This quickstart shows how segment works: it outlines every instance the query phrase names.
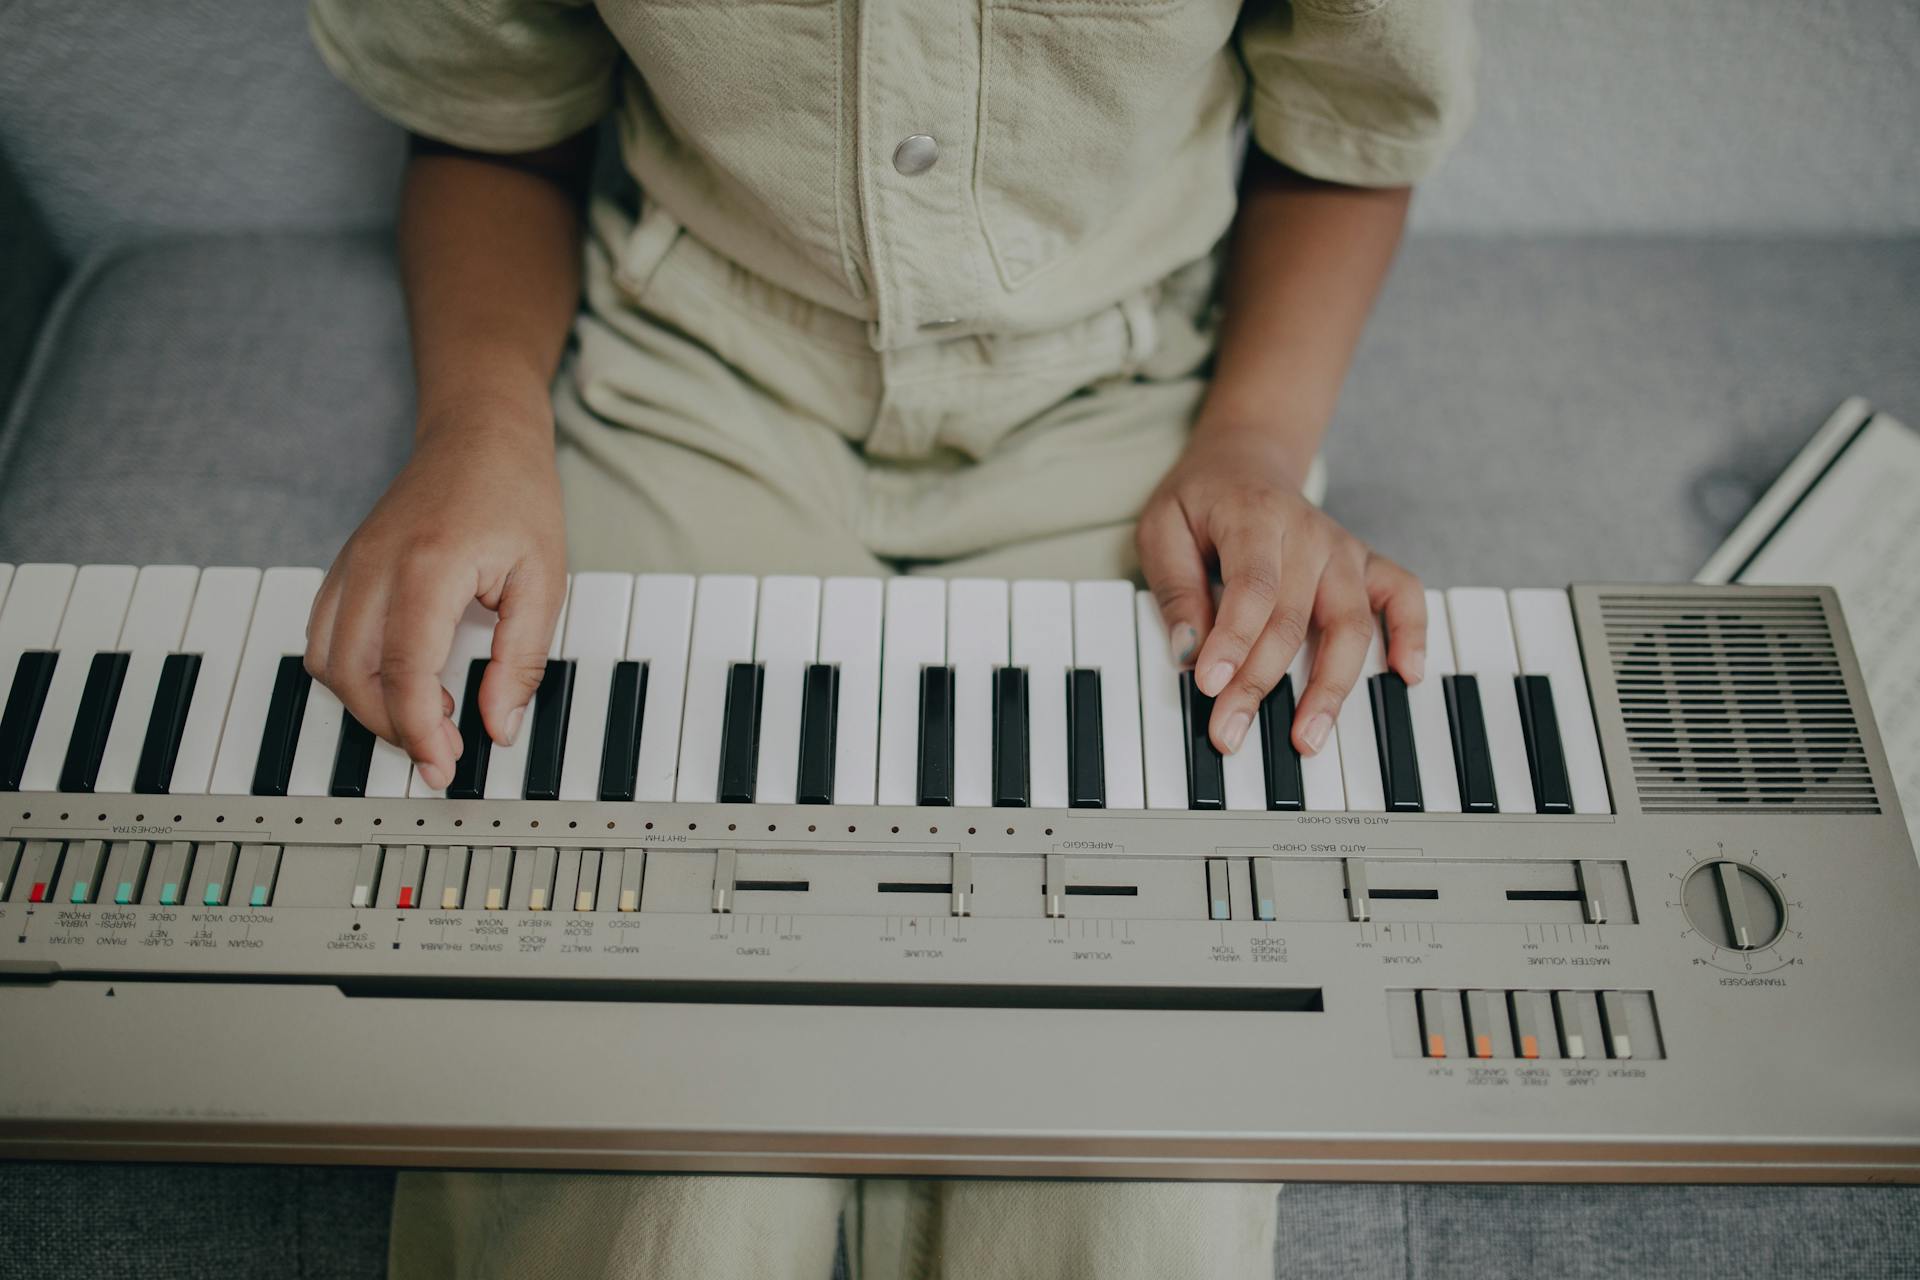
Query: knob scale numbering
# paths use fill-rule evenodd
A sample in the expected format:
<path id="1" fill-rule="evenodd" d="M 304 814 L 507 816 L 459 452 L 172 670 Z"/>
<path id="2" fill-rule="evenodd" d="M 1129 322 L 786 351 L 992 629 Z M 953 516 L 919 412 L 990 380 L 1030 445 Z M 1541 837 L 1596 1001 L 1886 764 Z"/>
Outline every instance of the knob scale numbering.
<path id="1" fill-rule="evenodd" d="M 1682 903 L 1686 916 L 1696 931 L 1715 947 L 1739 951 L 1750 951 L 1768 947 L 1779 938 L 1785 927 L 1785 907 L 1775 887 L 1767 877 L 1745 863 L 1722 859 L 1699 864 L 1684 883 Z"/>

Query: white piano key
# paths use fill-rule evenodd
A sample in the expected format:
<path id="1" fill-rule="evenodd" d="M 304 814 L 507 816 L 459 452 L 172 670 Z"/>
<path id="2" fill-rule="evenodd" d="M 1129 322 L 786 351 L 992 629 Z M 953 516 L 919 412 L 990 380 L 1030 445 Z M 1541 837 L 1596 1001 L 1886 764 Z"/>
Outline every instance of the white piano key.
<path id="1" fill-rule="evenodd" d="M 73 565 L 29 564 L 18 567 L 4 605 L 0 605 L 0 708 L 5 704 L 23 652 L 54 649 L 60 623 L 78 570 Z"/>
<path id="2" fill-rule="evenodd" d="M 1452 588 L 1446 593 L 1454 644 L 1454 657 L 1459 673 L 1476 677 L 1485 722 L 1499 808 L 1504 813 L 1532 813 L 1536 809 L 1514 681 L 1519 667 L 1505 591 L 1493 588 Z"/>
<path id="3" fill-rule="evenodd" d="M 1030 802 L 1034 808 L 1065 808 L 1068 802 L 1066 695 L 1066 672 L 1074 665 L 1072 589 L 1066 581 L 1025 580 L 1012 584 L 1012 664 L 1028 671 Z M 1184 775 L 1181 784 L 1184 805 Z"/>
<path id="4" fill-rule="evenodd" d="M 677 768 L 682 735 L 683 711 L 696 580 L 692 575 L 640 574 L 636 578 L 625 658 L 647 664 L 647 679 L 635 789 L 636 801 L 665 801 L 674 799 Z"/>
<path id="5" fill-rule="evenodd" d="M 252 621 L 263 574 L 257 568 L 215 567 L 201 571 L 180 652 L 201 656 L 168 789 L 170 794 L 203 794 L 208 791 L 241 659 Z"/>
<path id="6" fill-rule="evenodd" d="M 559 795 L 562 800 L 597 800 L 608 709 L 614 666 L 624 657 L 633 590 L 633 576 L 619 573 L 587 572 L 573 574 L 560 657 L 575 662 L 571 711 L 568 717 Z"/>
<path id="7" fill-rule="evenodd" d="M 804 673 L 817 653 L 821 583 L 818 578 L 798 576 L 771 576 L 762 580 L 753 659 L 763 666 L 760 731 L 754 793 L 757 803 L 793 804 L 796 799 Z"/>
<path id="8" fill-rule="evenodd" d="M 1300 754 L 1304 810 L 1311 812 L 1342 812 L 1347 807 L 1342 767 L 1340 728 L 1337 724 L 1329 729 L 1327 741 L 1316 754 Z M 1319 644 L 1317 632 L 1297 651 L 1289 669 L 1297 706 L 1307 687 Z M 1291 725 L 1285 730 L 1291 737 Z"/>
<path id="9" fill-rule="evenodd" d="M 834 800 L 838 804 L 871 805 L 876 796 L 883 602 L 883 583 L 880 578 L 828 578 L 823 586 L 817 660 L 839 667 L 835 739 Z"/>
<path id="10" fill-rule="evenodd" d="M 345 708 L 336 695 L 317 680 L 310 687 L 288 780 L 287 795 L 292 796 L 325 796 L 329 794 Z"/>
<path id="11" fill-rule="evenodd" d="M 1144 775 L 1147 808 L 1185 810 L 1189 804 L 1185 734 L 1180 675 L 1169 654 L 1169 634 L 1156 601 L 1150 593 L 1141 590 L 1135 600 L 1137 626 Z"/>
<path id="12" fill-rule="evenodd" d="M 1264 754 L 1259 721 L 1256 715 L 1238 751 L 1222 757 L 1225 809 L 1238 811 L 1265 811 L 1267 803 Z"/>
<path id="13" fill-rule="evenodd" d="M 1428 618 L 1425 675 L 1421 682 L 1408 688 L 1408 698 L 1422 791 L 1423 808 L 1425 812 L 1458 813 L 1462 809 L 1442 677 L 1454 673 L 1455 665 L 1445 596 L 1438 590 L 1426 591 Z"/>
<path id="14" fill-rule="evenodd" d="M 10 564 L 0 563 L 0 608 L 4 608 L 4 604 L 14 572 L 14 566 Z"/>
<path id="15" fill-rule="evenodd" d="M 509 745 L 496 745 L 491 750 L 488 775 L 483 794 L 489 800 L 524 798 L 527 761 L 533 735 L 533 702 L 530 698 L 522 719 L 521 729 L 515 741 Z M 560 654 L 563 631 L 572 589 L 570 582 L 560 610 L 556 617 L 548 651 L 549 660 L 557 659 Z"/>
<path id="16" fill-rule="evenodd" d="M 413 765 L 406 753 L 398 747 L 382 739 L 376 739 L 370 763 L 364 794 L 369 798 L 393 798 L 407 796 L 412 779 Z"/>
<path id="17" fill-rule="evenodd" d="M 738 575 L 707 575 L 700 577 L 695 597 L 675 798 L 682 803 L 715 802 L 718 794 L 718 772 L 729 672 L 734 664 L 752 660 L 757 598 L 757 579 Z"/>
<path id="18" fill-rule="evenodd" d="M 1342 776 L 1347 810 L 1353 812 L 1385 812 L 1384 789 L 1372 711 L 1370 678 L 1385 671 L 1382 628 L 1376 616 L 1372 637 L 1358 678 L 1342 703 L 1337 718 Z"/>
<path id="19" fill-rule="evenodd" d="M 199 577 L 196 566 L 158 565 L 141 568 L 138 574 L 117 647 L 130 655 L 118 705 L 111 723 L 95 787 L 96 793 L 130 793 L 166 657 L 181 648 Z"/>
<path id="20" fill-rule="evenodd" d="M 944 664 L 946 583 L 938 579 L 901 576 L 886 580 L 885 623 L 882 645 L 882 677 L 877 799 L 881 805 L 914 805 L 918 799 L 919 707 L 922 668 Z"/>
<path id="21" fill-rule="evenodd" d="M 271 568 L 263 574 L 251 624 L 238 669 L 209 788 L 210 794 L 245 795 L 250 792 L 281 657 L 305 653 L 306 623 L 323 576 L 317 568 Z"/>
<path id="22" fill-rule="evenodd" d="M 469 602 L 456 629 L 440 678 L 441 686 L 449 691 L 453 700 L 452 722 L 458 727 L 464 720 L 466 687 L 472 661 L 490 656 L 493 632 L 498 616 L 475 599 Z M 410 763 L 407 793 L 410 797 L 445 796 L 445 789 L 433 789 L 422 779 L 418 767 Z M 378 750 L 370 767 L 369 790 L 371 795 L 372 771 L 381 765 Z M 489 747 L 489 770 L 497 766 L 496 748 Z"/>
<path id="23" fill-rule="evenodd" d="M 1520 589 L 1508 593 L 1522 673 L 1548 676 L 1552 690 L 1554 708 L 1576 813 L 1608 813 L 1612 811 L 1585 674 L 1567 592 L 1559 589 Z"/>
<path id="24" fill-rule="evenodd" d="M 22 776 L 21 791 L 44 792 L 58 790 L 60 776 L 94 655 L 116 649 L 137 574 L 132 566 L 90 565 L 79 568 L 61 618 L 55 646 L 59 654 Z"/>
<path id="25" fill-rule="evenodd" d="M 993 797 L 993 672 L 1009 664 L 1009 600 L 1005 580 L 955 579 L 948 583 L 947 610 L 947 661 L 954 669 L 954 805 L 990 807 Z"/>
<path id="26" fill-rule="evenodd" d="M 1084 581 L 1073 584 L 1075 666 L 1100 670 L 1105 775 L 1105 807 L 1112 809 L 1145 808 L 1137 659 L 1137 629 L 1134 610 L 1134 588 L 1126 581 Z"/>

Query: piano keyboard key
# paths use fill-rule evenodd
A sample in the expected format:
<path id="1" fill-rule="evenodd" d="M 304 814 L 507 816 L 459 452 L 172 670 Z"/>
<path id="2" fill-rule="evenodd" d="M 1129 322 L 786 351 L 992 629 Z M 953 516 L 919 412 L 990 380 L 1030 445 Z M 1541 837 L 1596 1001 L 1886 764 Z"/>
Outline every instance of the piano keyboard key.
<path id="1" fill-rule="evenodd" d="M 1283 677 L 1261 704 L 1258 720 L 1258 730 L 1261 743 L 1265 808 L 1276 811 L 1299 811 L 1305 807 L 1302 759 L 1292 743 L 1291 727 L 1296 707 L 1294 678 L 1290 672 Z"/>
<path id="2" fill-rule="evenodd" d="M 269 725 L 269 714 L 284 657 L 305 652 L 305 624 L 323 575 L 318 569 L 274 568 L 263 574 L 218 746 L 208 791 L 222 795 L 248 795 Z"/>
<path id="3" fill-rule="evenodd" d="M 166 753 L 166 742 L 149 742 L 156 748 L 155 771 L 147 781 L 159 781 L 164 792 L 175 794 L 207 794 L 236 683 L 264 575 L 258 569 L 213 567 L 201 572 L 182 645 L 182 653 L 199 656 L 185 715 L 173 740 L 173 764 L 163 781 L 157 771 Z"/>
<path id="4" fill-rule="evenodd" d="M 1215 700 L 1199 691 L 1192 672 L 1182 672 L 1179 685 L 1181 696 L 1186 759 L 1188 807 L 1195 810 L 1216 810 L 1225 808 L 1225 785 L 1221 755 L 1209 738 L 1209 723 Z"/>
<path id="5" fill-rule="evenodd" d="M 62 613 L 54 648 L 58 654 L 19 784 L 20 790 L 41 792 L 58 790 L 62 766 L 68 753 L 95 655 L 116 649 L 137 573 L 131 566 L 89 565 L 78 570 Z"/>
<path id="6" fill-rule="evenodd" d="M 636 576 L 631 620 L 627 640 L 626 659 L 647 664 L 637 769 L 632 785 L 634 800 L 661 801 L 674 799 L 677 760 L 682 737 L 682 716 L 696 580 L 691 575 L 643 574 Z"/>
<path id="7" fill-rule="evenodd" d="M 1535 805 L 1513 678 L 1520 673 L 1505 591 L 1485 588 L 1454 588 L 1446 594 L 1452 624 L 1455 662 L 1459 672 L 1478 677 L 1478 690 L 1500 808 L 1507 812 L 1534 812 Z"/>
<path id="8" fill-rule="evenodd" d="M 759 752 L 759 737 L 764 691 L 763 669 L 759 664 L 749 661 L 733 663 L 727 675 L 716 789 L 717 799 L 723 803 L 752 804 L 755 799 Z"/>
<path id="9" fill-rule="evenodd" d="M 292 796 L 364 795 L 372 754 L 372 735 L 356 724 L 359 733 L 349 734 L 344 726 L 347 718 L 343 704 L 326 686 L 316 681 L 309 688 L 285 792 Z M 347 790 L 334 791 L 335 775 Z"/>
<path id="10" fill-rule="evenodd" d="M 312 679 L 304 668 L 302 655 L 289 653 L 278 658 L 249 793 L 264 796 L 286 795 Z"/>
<path id="11" fill-rule="evenodd" d="M 23 565 L 15 572 L 5 604 L 0 606 L 0 681 L 7 684 L 0 702 L 0 790 L 18 790 L 27 768 L 31 749 L 57 665 L 55 639 L 78 570 L 68 565 Z"/>
<path id="12" fill-rule="evenodd" d="M 511 744 L 493 746 L 484 793 L 486 799 L 507 799 L 526 798 L 529 764 L 533 748 L 535 722 L 539 712 L 539 689 L 545 687 L 545 672 L 541 682 L 525 710 L 518 735 Z M 567 596 L 555 621 L 548 651 L 548 672 L 559 657 L 564 623 L 570 598 L 570 585 Z M 558 751 L 559 742 L 548 745 L 548 751 Z M 549 716 L 564 713 L 550 709 Z"/>
<path id="13" fill-rule="evenodd" d="M 87 677 L 73 731 L 61 768 L 58 790 L 70 793 L 88 793 L 94 790 L 112 720 L 117 709 L 131 655 L 123 652 L 103 652 L 94 655 Z"/>
<path id="14" fill-rule="evenodd" d="M 1011 663 L 1026 672 L 1026 699 L 1028 715 L 1029 801 L 1036 808 L 1061 808 L 1069 806 L 1068 760 L 1068 671 L 1074 664 L 1071 586 L 1064 581 L 1015 581 L 1011 588 Z"/>
<path id="15" fill-rule="evenodd" d="M 807 667 L 804 678 L 801 715 L 799 757 L 794 799 L 800 804 L 830 804 L 834 802 L 836 743 L 836 724 L 841 668 L 834 664 L 816 663 Z"/>
<path id="16" fill-rule="evenodd" d="M 1346 808 L 1353 812 L 1380 812 L 1386 809 L 1379 748 L 1375 741 L 1370 690 L 1371 678 L 1385 671 L 1382 630 L 1376 617 L 1370 642 L 1358 677 L 1340 707 L 1336 718 Z"/>
<path id="17" fill-rule="evenodd" d="M 649 669 L 646 663 L 623 659 L 613 666 L 601 750 L 597 795 L 601 801 L 633 801 L 644 720 L 643 715 Z"/>
<path id="18" fill-rule="evenodd" d="M 1225 807 L 1230 810 L 1255 812 L 1267 809 L 1268 803 L 1266 786 L 1265 749 L 1259 725 L 1251 724 L 1238 750 L 1222 757 L 1222 764 Z"/>
<path id="19" fill-rule="evenodd" d="M 1408 687 L 1397 673 L 1383 672 L 1368 678 L 1385 806 L 1389 812 L 1418 812 L 1423 810 L 1423 799 L 1411 718 Z"/>
<path id="20" fill-rule="evenodd" d="M 1537 811 L 1541 813 L 1564 814 L 1573 812 L 1573 798 L 1555 714 L 1552 687 L 1547 677 L 1538 675 L 1516 676 L 1516 691 Z"/>
<path id="21" fill-rule="evenodd" d="M 886 581 L 885 627 L 881 651 L 882 674 L 877 799 L 881 805 L 914 805 L 917 801 L 920 754 L 920 722 L 922 669 L 944 665 L 946 585 L 938 579 L 898 577 Z"/>
<path id="22" fill-rule="evenodd" d="M 1068 735 L 1068 806 L 1078 808 L 1101 808 L 1106 804 L 1102 714 L 1101 676 L 1098 670 L 1076 667 L 1068 673 L 1067 698 Z"/>
<path id="23" fill-rule="evenodd" d="M 870 578 L 830 578 L 823 584 L 818 659 L 838 670 L 832 733 L 834 757 L 832 794 L 834 803 L 857 805 L 873 804 L 877 793 L 884 590 L 882 580 Z"/>
<path id="24" fill-rule="evenodd" d="M 529 800 L 559 800 L 565 749 L 569 734 L 574 697 L 576 664 L 572 660 L 557 658 L 549 660 L 523 731 L 528 743 L 522 795 Z"/>
<path id="25" fill-rule="evenodd" d="M 1105 808 L 1136 809 L 1145 807 L 1135 620 L 1134 587 L 1125 581 L 1092 581 L 1073 584 L 1075 665 L 1098 671 L 1102 702 L 1100 725 L 1103 756 Z"/>
<path id="26" fill-rule="evenodd" d="M 130 654 L 116 707 L 113 711 L 93 789 L 101 793 L 126 793 L 132 790 L 144 743 L 154 723 L 154 711 L 169 658 L 180 649 L 201 571 L 191 566 L 163 565 L 140 568 L 117 648 Z M 175 713 L 171 708 L 163 726 L 170 732 L 186 708 L 183 700 Z"/>
<path id="27" fill-rule="evenodd" d="M 1312 812 L 1340 812 L 1347 808 L 1342 768 L 1341 730 L 1337 724 L 1329 728 L 1327 740 L 1317 753 L 1299 756 L 1305 810 Z M 1295 655 L 1289 673 L 1296 701 L 1307 686 L 1318 644 L 1317 636 L 1310 638 Z M 1284 730 L 1287 740 L 1291 741 L 1292 728 L 1289 723 Z"/>
<path id="28" fill-rule="evenodd" d="M 1451 745 L 1456 764 L 1458 788 L 1463 811 L 1467 813 L 1490 813 L 1499 811 L 1499 797 L 1487 735 L 1477 679 L 1469 675 L 1451 675 L 1443 677 L 1445 697 L 1451 732 Z"/>
<path id="29" fill-rule="evenodd" d="M 641 687 L 637 674 L 629 676 L 618 708 L 614 695 L 616 667 L 624 658 L 633 594 L 633 578 L 625 573 L 575 573 L 569 592 L 561 656 L 573 664 L 571 702 L 561 760 L 558 796 L 562 800 L 630 799 L 637 758 Z M 613 780 L 616 790 L 624 786 L 626 796 L 605 796 L 604 775 L 610 747 L 619 751 Z M 617 732 L 613 725 L 616 709 L 623 722 Z"/>
<path id="30" fill-rule="evenodd" d="M 1135 607 L 1137 627 L 1144 785 L 1149 809 L 1187 809 L 1189 802 L 1190 751 L 1184 698 L 1188 682 L 1171 661 L 1166 623 L 1152 595 L 1143 591 L 1136 594 Z"/>
<path id="31" fill-rule="evenodd" d="M 489 660 L 484 657 L 472 657 L 466 660 L 465 672 L 457 699 L 456 721 L 462 742 L 462 749 L 445 792 L 446 798 L 468 800 L 481 798 L 489 781 L 494 744 L 485 727 L 480 705 L 480 692 Z M 425 787 L 416 767 L 414 776 L 417 786 Z"/>
<path id="32" fill-rule="evenodd" d="M 699 579 L 694 605 L 691 638 L 686 671 L 686 692 L 675 799 L 684 802 L 712 802 L 717 799 L 723 730 L 732 668 L 735 664 L 752 662 L 758 583 L 753 577 L 715 574 Z"/>
<path id="33" fill-rule="evenodd" d="M 921 668 L 920 679 L 918 753 L 915 803 L 920 806 L 951 807 L 955 802 L 955 703 L 956 673 L 952 666 L 930 666 Z"/>
<path id="34" fill-rule="evenodd" d="M 813 577 L 777 576 L 762 580 L 754 653 L 762 674 L 761 703 L 754 796 L 762 803 L 792 804 L 797 798 L 803 706 L 807 674 L 815 660 L 820 627 L 821 582 Z"/>
<path id="35" fill-rule="evenodd" d="M 994 801 L 994 673 L 1008 664 L 1010 649 L 1009 594 L 1007 584 L 1001 580 L 955 579 L 948 584 L 946 660 L 952 671 L 952 803 L 963 806 L 988 806 Z"/>
<path id="36" fill-rule="evenodd" d="M 1007 666 L 993 672 L 992 691 L 993 776 L 990 803 L 996 807 L 1027 807 L 1031 803 L 1028 673 L 1024 668 Z"/>
<path id="37" fill-rule="evenodd" d="M 1452 735 L 1447 715 L 1444 679 L 1455 671 L 1449 621 L 1443 594 L 1435 589 L 1426 592 L 1428 616 L 1425 679 L 1407 690 L 1423 806 L 1425 812 L 1460 813 L 1461 801 L 1452 748 Z"/>
<path id="38" fill-rule="evenodd" d="M 1520 589 L 1508 593 L 1521 670 L 1545 676 L 1551 684 L 1553 706 L 1576 813 L 1610 813 L 1612 807 L 1570 604 L 1566 591 L 1555 589 Z"/>
<path id="39" fill-rule="evenodd" d="M 135 773 L 132 790 L 141 794 L 165 794 L 169 791 L 186 728 L 202 662 L 201 654 L 177 653 L 165 657 Z"/>
<path id="40" fill-rule="evenodd" d="M 477 601 L 469 602 L 456 628 L 440 678 L 440 684 L 454 696 L 452 719 L 462 738 L 462 752 L 446 791 L 439 793 L 455 799 L 474 799 L 482 796 L 490 772 L 493 745 L 486 732 L 477 701 L 486 661 L 490 653 L 496 615 Z M 420 775 L 418 768 L 410 765 L 409 795 L 417 798 L 437 794 Z"/>

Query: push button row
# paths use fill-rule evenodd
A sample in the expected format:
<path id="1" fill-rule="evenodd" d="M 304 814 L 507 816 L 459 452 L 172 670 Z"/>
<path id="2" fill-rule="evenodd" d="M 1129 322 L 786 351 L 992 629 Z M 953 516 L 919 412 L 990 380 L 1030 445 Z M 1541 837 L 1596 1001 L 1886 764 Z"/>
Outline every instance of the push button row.
<path id="1" fill-rule="evenodd" d="M 364 845 L 360 849 L 347 903 L 355 908 L 510 911 L 639 912 L 647 857 L 642 850 L 560 849 L 552 846 Z"/>
<path id="2" fill-rule="evenodd" d="M 115 905 L 198 906 L 272 906 L 281 860 L 282 846 L 221 841 L 77 841 L 29 840 L 0 842 L 0 901 L 84 906 L 105 900 Z"/>
<path id="3" fill-rule="evenodd" d="M 1665 1056 L 1651 993 L 1643 991 L 1428 989 L 1388 992 L 1395 1056 L 1437 1059 L 1504 1060 L 1660 1059 Z"/>

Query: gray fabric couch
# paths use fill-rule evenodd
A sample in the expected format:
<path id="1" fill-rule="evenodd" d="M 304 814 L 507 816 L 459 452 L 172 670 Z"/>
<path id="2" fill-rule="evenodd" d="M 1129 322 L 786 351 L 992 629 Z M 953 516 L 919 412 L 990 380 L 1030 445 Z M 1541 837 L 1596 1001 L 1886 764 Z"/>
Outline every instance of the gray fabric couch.
<path id="1" fill-rule="evenodd" d="M 1920 420 L 1920 176 L 1911 141 L 1920 118 L 1920 10 L 1910 3 L 1622 0 L 1604 7 L 1481 0 L 1486 50 L 1481 125 L 1420 200 L 1416 228 L 1362 350 L 1330 444 L 1333 512 L 1440 585 L 1687 577 L 1829 408 L 1852 392 Z M 388 232 L 401 140 L 328 79 L 306 44 L 298 0 L 0 0 L 0 405 L 0 560 L 325 563 L 404 455 L 412 393 Z M 1894 1189 L 1327 1186 L 1294 1186 L 1281 1195 L 1280 1275 L 1905 1276 L 1920 1274 L 1920 1194 Z M 379 1171 L 17 1165 L 0 1165 L 0 1276 L 358 1276 L 382 1271 L 390 1175 Z"/>

